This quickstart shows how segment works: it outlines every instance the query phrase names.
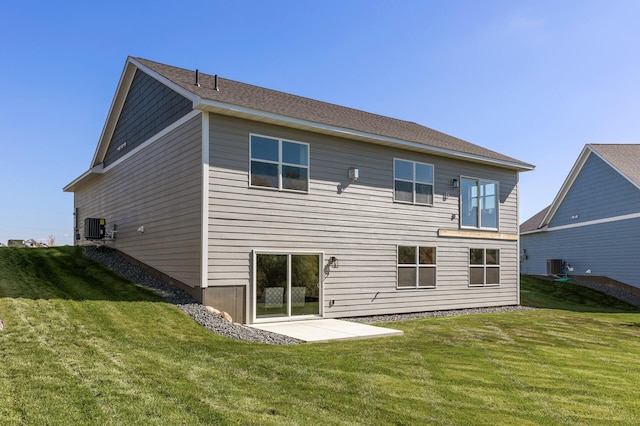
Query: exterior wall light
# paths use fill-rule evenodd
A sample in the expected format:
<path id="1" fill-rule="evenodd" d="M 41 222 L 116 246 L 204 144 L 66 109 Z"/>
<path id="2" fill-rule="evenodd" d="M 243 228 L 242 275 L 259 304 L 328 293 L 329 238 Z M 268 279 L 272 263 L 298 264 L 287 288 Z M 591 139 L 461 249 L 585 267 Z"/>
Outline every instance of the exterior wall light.
<path id="1" fill-rule="evenodd" d="M 350 167 L 352 168 L 349 168 L 349 180 L 353 182 L 353 181 L 357 181 L 359 177 L 359 169 L 354 167 Z"/>
<path id="2" fill-rule="evenodd" d="M 329 266 L 333 268 L 338 268 L 338 260 L 335 256 L 331 256 L 329 260 Z"/>
<path id="3" fill-rule="evenodd" d="M 458 179 L 454 178 L 452 180 L 452 184 L 453 188 L 459 188 L 459 183 Z"/>

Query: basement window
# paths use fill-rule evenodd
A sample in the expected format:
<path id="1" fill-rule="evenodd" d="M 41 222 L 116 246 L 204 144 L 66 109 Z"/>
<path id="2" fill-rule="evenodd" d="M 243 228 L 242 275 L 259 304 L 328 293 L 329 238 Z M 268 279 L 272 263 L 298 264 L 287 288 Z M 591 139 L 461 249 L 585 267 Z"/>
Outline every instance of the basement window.
<path id="1" fill-rule="evenodd" d="M 432 288 L 436 286 L 436 247 L 414 246 L 397 246 L 397 285 L 398 289 L 416 288 Z"/>
<path id="2" fill-rule="evenodd" d="M 500 285 L 500 250 L 498 249 L 471 248 L 469 251 L 469 286 L 483 286 Z"/>

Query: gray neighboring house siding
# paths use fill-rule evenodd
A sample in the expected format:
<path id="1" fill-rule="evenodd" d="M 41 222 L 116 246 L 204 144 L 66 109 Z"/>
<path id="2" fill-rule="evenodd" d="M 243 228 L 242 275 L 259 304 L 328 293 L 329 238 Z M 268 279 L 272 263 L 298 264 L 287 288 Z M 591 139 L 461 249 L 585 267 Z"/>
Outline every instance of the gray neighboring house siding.
<path id="1" fill-rule="evenodd" d="M 317 253 L 321 262 L 320 316 L 324 318 L 519 304 L 518 223 L 518 172 L 532 170 L 534 166 L 418 125 L 201 74 L 200 86 L 195 85 L 194 72 L 129 57 L 89 171 L 64 188 L 73 193 L 80 235 L 84 217 L 106 218 L 108 231 L 117 224 L 116 239 L 103 242 L 170 277 L 202 302 L 229 312 L 237 322 L 253 323 L 256 303 L 254 252 Z M 251 133 L 309 144 L 309 189 L 307 193 L 278 191 L 249 186 Z M 465 176 L 498 182 L 499 226 L 496 231 L 460 229 L 460 190 L 451 181 Z M 432 206 L 394 203 L 394 158 L 434 165 L 434 197 Z M 436 247 L 436 288 L 397 289 L 398 245 Z M 470 286 L 469 249 L 500 249 L 500 285 L 484 287 Z M 146 131 L 130 130 L 128 134 L 139 134 L 138 141 L 118 151 L 125 138 L 122 130 L 138 122 L 136 113 L 142 122 L 156 122 L 155 127 L 141 126 Z M 133 101 L 150 92 L 156 93 L 157 103 Z M 360 178 L 352 183 L 347 176 L 349 167 L 359 168 Z M 339 268 L 328 267 L 330 256 L 339 259 Z M 134 103 L 148 108 L 135 110 Z M 154 121 L 156 114 L 165 117 Z"/>
<path id="2" fill-rule="evenodd" d="M 583 151 L 563 188 L 545 216 L 535 223 L 528 221 L 521 228 L 521 250 L 523 254 L 521 268 L 523 274 L 547 274 L 547 259 L 562 259 L 574 269 L 570 274 L 578 276 L 585 275 L 605 276 L 640 288 L 640 265 L 637 260 L 640 253 L 640 190 L 634 180 L 624 175 L 626 164 L 620 164 L 620 170 L 608 159 L 618 149 L 628 150 L 631 146 L 619 145 L 587 145 Z"/>

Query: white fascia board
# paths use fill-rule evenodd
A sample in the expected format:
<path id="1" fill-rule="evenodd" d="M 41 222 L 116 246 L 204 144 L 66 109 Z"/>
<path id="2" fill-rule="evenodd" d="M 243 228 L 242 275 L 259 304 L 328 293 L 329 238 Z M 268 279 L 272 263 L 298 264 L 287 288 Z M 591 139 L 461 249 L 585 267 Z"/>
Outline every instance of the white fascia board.
<path id="1" fill-rule="evenodd" d="M 201 98 L 193 93 L 187 90 L 170 80 L 158 73 L 152 70 L 141 63 L 130 57 L 128 61 L 142 71 L 179 94 L 184 97 L 192 101 L 195 109 L 195 106 L 201 103 Z"/>
<path id="2" fill-rule="evenodd" d="M 195 110 L 184 116 L 171 125 L 154 135 L 143 143 L 137 146 L 132 150 L 112 163 L 105 168 L 103 163 L 99 163 L 67 185 L 62 189 L 66 192 L 72 191 L 74 186 L 81 182 L 91 175 L 102 174 L 107 172 L 147 147 L 193 118 L 204 113 L 198 110 Z"/>
<path id="3" fill-rule="evenodd" d="M 63 192 L 74 192 L 74 187 L 86 179 L 90 175 L 100 174 L 104 173 L 104 169 L 101 164 L 93 167 L 85 172 L 63 188 Z"/>
<path id="4" fill-rule="evenodd" d="M 91 163 L 91 167 L 95 166 L 103 161 L 110 140 L 114 130 L 132 81 L 135 74 L 135 68 L 131 66 L 128 58 L 122 73 L 104 125 L 99 139 L 98 144 Z"/>
<path id="5" fill-rule="evenodd" d="M 583 167 L 590 153 L 593 152 L 587 144 L 583 149 L 562 186 L 551 205 L 548 212 L 541 221 L 540 226 L 546 226 L 551 220 L 567 194 Z"/>
<path id="6" fill-rule="evenodd" d="M 545 227 L 534 230 L 522 232 L 519 233 L 520 236 L 532 234 L 543 232 L 546 232 L 548 229 L 549 228 L 545 226 Z"/>
<path id="7" fill-rule="evenodd" d="M 550 232 L 569 229 L 584 227 L 601 224 L 627 220 L 640 218 L 640 211 L 639 213 L 635 213 L 605 218 L 592 220 L 573 224 L 563 225 L 555 227 L 550 227 L 546 226 L 540 229 L 521 233 L 521 235 L 525 235 L 530 234 L 541 232 Z"/>
<path id="8" fill-rule="evenodd" d="M 361 140 L 378 141 L 384 144 L 397 146 L 425 152 L 429 152 L 503 167 L 520 171 L 534 170 L 535 166 L 526 164 L 525 165 L 508 161 L 492 159 L 488 157 L 435 147 L 385 136 L 329 125 L 318 123 L 239 106 L 211 100 L 204 99 L 197 105 L 193 108 L 206 110 L 210 109 L 215 112 L 225 114 L 225 111 L 231 111 L 261 121 L 266 120 L 279 122 L 285 125 L 289 123 L 298 127 L 304 127 L 310 129 L 316 129 L 324 133 L 330 133 L 347 138 Z"/>

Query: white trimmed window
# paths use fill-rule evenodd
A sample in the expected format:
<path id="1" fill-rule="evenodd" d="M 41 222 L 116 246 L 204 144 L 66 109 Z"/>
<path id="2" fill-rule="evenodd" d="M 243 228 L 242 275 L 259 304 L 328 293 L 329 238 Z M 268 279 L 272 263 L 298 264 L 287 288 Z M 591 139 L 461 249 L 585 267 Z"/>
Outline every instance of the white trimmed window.
<path id="1" fill-rule="evenodd" d="M 500 250 L 498 249 L 471 248 L 469 251 L 469 286 L 479 286 L 500 285 Z"/>
<path id="2" fill-rule="evenodd" d="M 460 188 L 460 227 L 467 228 L 498 229 L 498 182 L 472 178 L 462 177 Z"/>
<path id="3" fill-rule="evenodd" d="M 433 205 L 434 187 L 434 165 L 399 159 L 394 159 L 394 201 L 423 205 Z"/>
<path id="4" fill-rule="evenodd" d="M 416 288 L 427 288 L 436 286 L 436 247 L 412 246 L 397 246 L 397 286 L 399 289 Z"/>
<path id="5" fill-rule="evenodd" d="M 250 176 L 249 181 L 251 187 L 272 188 L 278 190 L 286 190 L 308 192 L 309 180 L 309 144 L 257 135 L 250 135 Z"/>

